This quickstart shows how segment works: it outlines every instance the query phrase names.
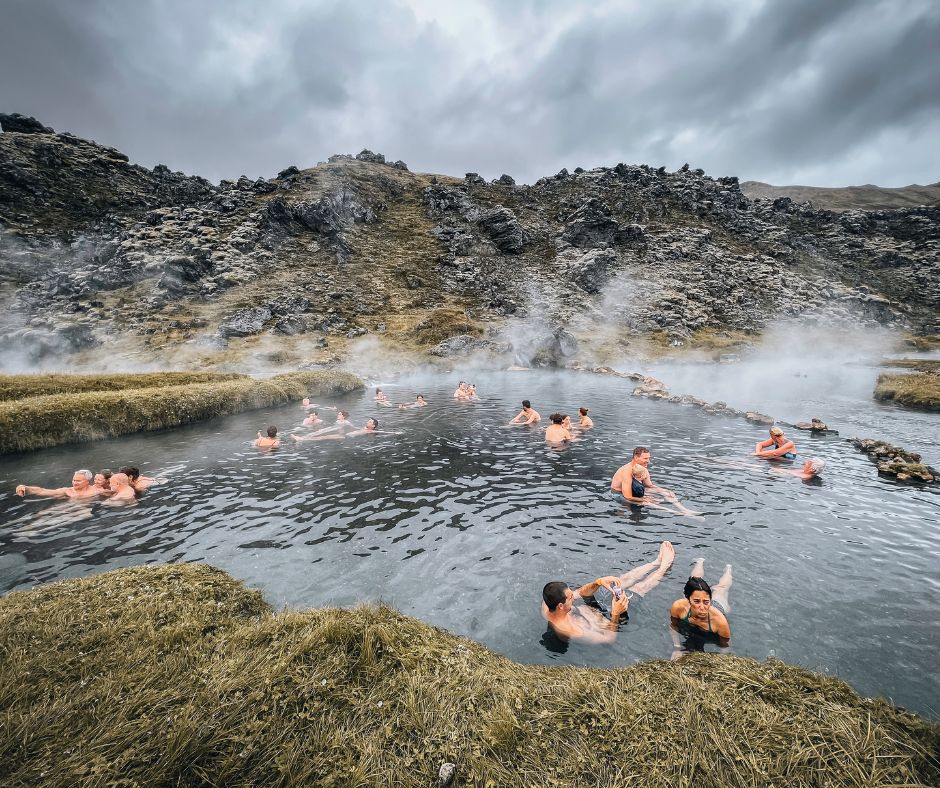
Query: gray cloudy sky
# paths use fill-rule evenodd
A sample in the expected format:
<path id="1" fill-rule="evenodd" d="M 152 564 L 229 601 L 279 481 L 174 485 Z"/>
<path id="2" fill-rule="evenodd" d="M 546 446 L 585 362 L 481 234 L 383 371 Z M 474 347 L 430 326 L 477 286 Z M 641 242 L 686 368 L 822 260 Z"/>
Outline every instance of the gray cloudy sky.
<path id="1" fill-rule="evenodd" d="M 0 0 L 0 111 L 32 114 L 47 124 L 118 148 L 143 165 L 161 163 L 210 178 L 270 176 L 289 164 L 308 167 L 336 152 L 358 152 L 363 146 L 406 161 L 413 170 L 459 175 L 472 170 L 491 178 L 506 172 L 527 183 L 565 167 L 644 163 L 675 169 L 685 161 L 715 176 L 731 174 L 778 184 L 841 185 L 868 183 L 891 186 L 940 181 L 940 2 L 933 0 L 646 0 L 623 2 L 556 0 L 345 0 Z"/>

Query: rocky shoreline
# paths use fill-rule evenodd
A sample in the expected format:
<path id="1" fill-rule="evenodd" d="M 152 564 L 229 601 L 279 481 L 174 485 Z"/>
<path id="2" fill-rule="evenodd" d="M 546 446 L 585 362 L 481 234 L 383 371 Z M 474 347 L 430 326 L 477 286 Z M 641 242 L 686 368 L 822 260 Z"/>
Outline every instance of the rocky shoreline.
<path id="1" fill-rule="evenodd" d="M 838 436 L 838 432 L 819 419 L 813 418 L 808 421 L 793 423 L 778 421 L 771 416 L 755 411 L 746 411 L 733 408 L 721 401 L 709 402 L 696 396 L 672 394 L 664 383 L 655 378 L 638 373 L 620 372 L 608 366 L 588 367 L 579 364 L 574 364 L 567 367 L 575 371 L 614 376 L 637 383 L 632 392 L 633 396 L 696 407 L 709 414 L 743 418 L 753 424 L 769 426 L 777 424 L 808 432 L 815 436 Z M 909 452 L 886 441 L 853 437 L 847 439 L 854 447 L 867 454 L 877 465 L 879 474 L 892 477 L 899 482 L 912 482 L 933 483 L 940 482 L 940 472 L 922 462 L 921 455 Z"/>

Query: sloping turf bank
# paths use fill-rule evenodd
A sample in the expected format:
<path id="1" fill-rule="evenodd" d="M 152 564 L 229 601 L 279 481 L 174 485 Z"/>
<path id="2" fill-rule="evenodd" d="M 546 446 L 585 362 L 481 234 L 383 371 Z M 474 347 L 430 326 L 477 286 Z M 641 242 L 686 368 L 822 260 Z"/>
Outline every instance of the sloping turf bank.
<path id="1" fill-rule="evenodd" d="M 164 385 L 151 385 L 154 376 L 142 375 L 140 388 L 125 388 L 127 376 L 97 376 L 102 389 L 34 396 L 0 402 L 0 454 L 31 450 L 69 443 L 83 442 L 143 431 L 163 429 L 253 409 L 269 407 L 310 396 L 322 396 L 347 392 L 363 387 L 362 381 L 350 373 L 331 371 L 289 373 L 262 380 L 244 376 L 174 386 L 174 374 L 159 375 Z M 119 388 L 108 390 L 116 381 Z M 80 385 L 93 385 L 85 381 Z"/>
<path id="2" fill-rule="evenodd" d="M 457 764 L 457 785 L 539 786 L 937 785 L 940 727 L 881 701 L 861 698 L 843 682 L 778 662 L 704 654 L 610 670 L 522 666 L 480 646 L 384 608 L 272 613 L 259 596 L 224 573 L 200 564 L 128 569 L 11 594 L 0 600 L 0 781 L 3 785 L 218 785 L 431 786 L 443 761 Z"/>
<path id="3" fill-rule="evenodd" d="M 883 374 L 878 377 L 874 393 L 875 399 L 881 401 L 891 400 L 906 406 L 925 410 L 940 411 L 940 373 L 934 372 L 915 372 L 907 374 Z"/>
<path id="4" fill-rule="evenodd" d="M 106 391 L 173 386 L 226 381 L 251 378 L 247 375 L 235 373 L 191 372 L 158 372 L 154 373 L 80 374 L 0 374 L 0 401 L 6 401 L 53 394 L 68 394 L 95 391 Z"/>

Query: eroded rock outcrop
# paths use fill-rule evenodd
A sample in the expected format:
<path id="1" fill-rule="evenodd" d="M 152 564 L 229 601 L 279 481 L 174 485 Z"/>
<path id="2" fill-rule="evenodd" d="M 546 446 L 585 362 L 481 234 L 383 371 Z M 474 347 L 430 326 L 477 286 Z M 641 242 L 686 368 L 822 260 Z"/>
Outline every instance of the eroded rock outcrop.
<path id="1" fill-rule="evenodd" d="M 131 164 L 119 151 L 52 130 L 36 120 L 9 115 L 0 119 L 0 269 L 3 327 L 9 332 L 27 327 L 31 336 L 51 335 L 59 325 L 87 319 L 97 334 L 116 330 L 145 337 L 173 331 L 184 341 L 193 322 L 176 318 L 176 310 L 195 311 L 210 329 L 219 329 L 229 313 L 212 305 L 224 293 L 244 294 L 225 303 L 256 303 L 259 283 L 275 281 L 304 294 L 311 308 L 273 316 L 264 330 L 342 332 L 366 330 L 382 321 L 359 319 L 369 314 L 426 314 L 453 299 L 474 314 L 481 327 L 498 320 L 508 328 L 535 315 L 552 337 L 565 332 L 580 344 L 593 342 L 601 325 L 610 336 L 661 334 L 676 346 L 709 332 L 758 333 L 769 321 L 797 317 L 824 330 L 841 324 L 903 328 L 922 333 L 940 333 L 940 206 L 885 211 L 819 211 L 787 198 L 748 201 L 735 177 L 712 178 L 689 166 L 672 172 L 639 164 L 564 171 L 524 186 L 505 175 L 489 183 L 476 172 L 461 178 L 418 175 L 374 152 L 334 156 L 311 171 L 289 166 L 270 179 L 243 177 L 215 185 L 157 166 L 151 170 Z M 572 355 L 549 348 L 541 357 L 563 364 Z"/>

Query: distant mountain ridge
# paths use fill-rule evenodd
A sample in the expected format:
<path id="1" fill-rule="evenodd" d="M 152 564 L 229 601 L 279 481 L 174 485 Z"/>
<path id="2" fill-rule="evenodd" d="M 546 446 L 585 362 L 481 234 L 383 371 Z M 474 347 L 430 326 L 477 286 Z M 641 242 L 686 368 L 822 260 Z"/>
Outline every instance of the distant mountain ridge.
<path id="1" fill-rule="evenodd" d="M 382 154 L 335 155 L 311 168 L 286 167 L 274 177 L 210 183 L 163 167 L 142 168 L 117 151 L 46 127 L 32 119 L 0 114 L 0 329 L 13 349 L 0 362 L 97 364 L 114 356 L 146 364 L 204 368 L 312 367 L 362 355 L 363 342 L 384 358 L 393 350 L 442 358 L 478 353 L 503 355 L 512 363 L 558 364 L 581 358 L 610 358 L 644 343 L 718 347 L 759 334 L 766 327 L 794 317 L 821 326 L 882 326 L 940 335 L 940 205 L 889 210 L 831 212 L 783 196 L 750 200 L 733 176 L 713 178 L 686 165 L 673 172 L 640 164 L 561 171 L 527 186 L 506 175 L 488 182 L 474 172 L 458 177 L 411 172 L 403 162 L 388 163 Z"/>
<path id="2" fill-rule="evenodd" d="M 773 199 L 786 196 L 797 202 L 811 202 L 815 208 L 840 212 L 850 210 L 878 210 L 933 205 L 940 203 L 940 182 L 927 185 L 914 184 L 903 187 L 881 187 L 869 184 L 845 187 L 777 186 L 757 181 L 745 181 L 740 184 L 742 192 L 750 199 Z"/>

